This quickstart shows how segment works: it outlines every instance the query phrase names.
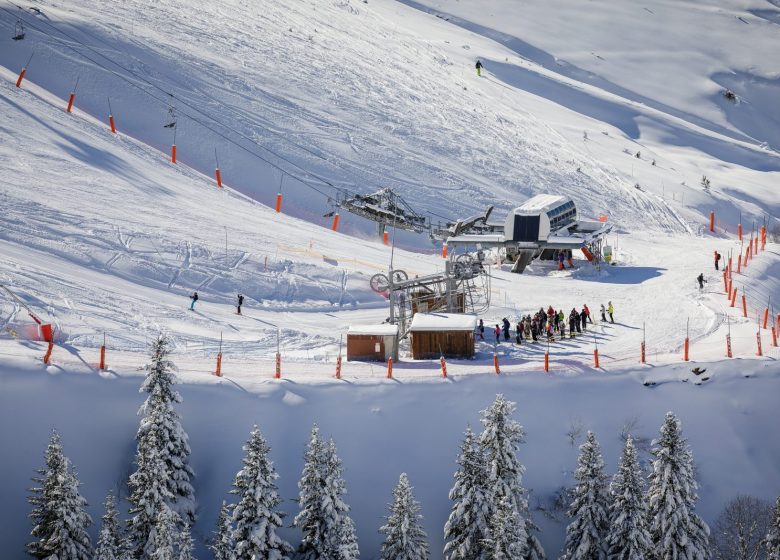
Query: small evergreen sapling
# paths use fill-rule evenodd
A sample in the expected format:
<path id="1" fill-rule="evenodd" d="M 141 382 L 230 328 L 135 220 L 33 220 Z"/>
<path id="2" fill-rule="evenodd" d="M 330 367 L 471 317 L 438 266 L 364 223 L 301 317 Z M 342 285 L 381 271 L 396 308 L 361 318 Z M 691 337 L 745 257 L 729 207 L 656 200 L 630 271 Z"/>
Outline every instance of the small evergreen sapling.
<path id="1" fill-rule="evenodd" d="M 607 480 L 604 470 L 604 463 L 599 445 L 592 431 L 588 431 L 585 442 L 581 445 L 577 468 L 574 475 L 577 483 L 573 492 L 573 500 L 569 510 L 569 515 L 572 519 L 566 531 L 565 550 L 561 560 L 606 560 L 606 538 L 609 525 L 608 511 Z"/>
<path id="2" fill-rule="evenodd" d="M 115 500 L 113 493 L 109 493 L 105 502 L 105 512 L 102 518 L 102 524 L 95 553 L 95 560 L 122 560 L 124 553 L 124 541 L 121 532 Z"/>
<path id="3" fill-rule="evenodd" d="M 153 560 L 176 560 L 175 550 L 176 532 L 177 515 L 167 506 L 163 505 L 158 514 L 152 535 L 153 544 L 151 548 L 149 557 Z"/>
<path id="4" fill-rule="evenodd" d="M 29 516 L 33 522 L 32 535 L 38 539 L 27 545 L 28 554 L 34 558 L 47 559 L 92 560 L 93 551 L 87 528 L 92 524 L 92 520 L 85 510 L 88 502 L 80 495 L 79 488 L 80 484 L 76 475 L 63 451 L 59 434 L 53 432 L 45 453 L 45 461 L 46 467 L 38 471 L 39 475 L 32 480 L 42 486 L 31 488 L 32 495 L 27 499 L 34 507 Z"/>
<path id="5" fill-rule="evenodd" d="M 380 532 L 386 536 L 381 549 L 380 560 L 426 560 L 430 557 L 426 534 L 421 523 L 422 518 L 419 504 L 414 498 L 411 486 L 406 473 L 402 473 L 393 494 L 394 499 L 389 508 L 390 514 L 385 525 L 380 528 Z"/>
<path id="6" fill-rule="evenodd" d="M 213 554 L 215 560 L 233 560 L 234 543 L 232 539 L 231 508 L 223 501 L 220 511 L 217 523 L 217 529 L 213 539 L 209 547 Z"/>
<path id="7" fill-rule="evenodd" d="M 286 560 L 293 551 L 289 543 L 278 536 L 277 529 L 283 525 L 284 514 L 276 510 L 282 501 L 278 493 L 276 482 L 278 476 L 269 457 L 270 448 L 257 426 L 253 427 L 249 440 L 244 447 L 245 456 L 242 469 L 237 473 L 232 491 L 239 499 L 232 513 L 232 535 L 230 539 L 236 560 L 252 560 L 256 558 L 264 558 L 270 560 Z M 229 544 L 224 541 L 226 537 L 221 534 L 222 548 L 229 549 Z M 225 520 L 220 520 L 220 532 L 224 531 Z"/>
<path id="8" fill-rule="evenodd" d="M 522 523 L 517 511 L 512 508 L 507 497 L 503 496 L 497 500 L 491 520 L 491 538 L 486 541 L 488 552 L 487 559 L 492 560 L 514 560 L 524 558 L 527 546 L 525 533 L 522 529 Z"/>

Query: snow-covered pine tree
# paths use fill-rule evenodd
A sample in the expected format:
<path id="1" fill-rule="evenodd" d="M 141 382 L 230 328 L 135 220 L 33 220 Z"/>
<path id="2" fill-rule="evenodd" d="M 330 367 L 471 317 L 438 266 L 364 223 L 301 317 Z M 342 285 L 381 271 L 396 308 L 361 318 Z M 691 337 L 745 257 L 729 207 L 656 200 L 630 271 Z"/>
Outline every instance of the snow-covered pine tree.
<path id="1" fill-rule="evenodd" d="M 647 495 L 649 531 L 653 545 L 653 556 L 657 558 L 684 558 L 688 560 L 704 560 L 709 558 L 709 529 L 705 522 L 694 512 L 697 486 L 693 470 L 692 454 L 686 441 L 682 436 L 681 423 L 672 412 L 668 412 L 663 425 L 660 430 L 660 438 L 654 441 L 654 446 L 651 452 L 654 456 Z"/>
<path id="2" fill-rule="evenodd" d="M 780 560 L 780 497 L 778 497 L 772 512 L 769 530 L 766 536 L 766 544 L 767 560 Z"/>
<path id="3" fill-rule="evenodd" d="M 507 496 L 501 496 L 497 501 L 490 521 L 491 537 L 485 541 L 488 549 L 487 559 L 492 560 L 517 560 L 525 558 L 527 547 L 527 538 L 522 521 L 518 513 L 511 505 Z"/>
<path id="4" fill-rule="evenodd" d="M 380 555 L 381 560 L 427 560 L 429 556 L 429 549 L 427 541 L 427 536 L 421 524 L 420 505 L 415 499 L 406 473 L 401 473 L 398 484 L 393 491 L 393 503 L 389 505 L 390 514 L 387 518 L 387 523 L 379 529 L 385 536 Z"/>
<path id="5" fill-rule="evenodd" d="M 152 537 L 153 541 L 152 550 L 150 556 L 151 560 L 176 560 L 175 547 L 175 542 L 177 539 L 177 532 L 176 525 L 180 520 L 175 512 L 172 511 L 167 505 L 163 504 L 157 516 Z"/>
<path id="6" fill-rule="evenodd" d="M 574 475 L 577 482 L 573 492 L 573 499 L 568 513 L 572 520 L 567 528 L 564 553 L 560 560 L 606 560 L 606 537 L 609 526 L 607 480 L 604 470 L 604 463 L 599 445 L 593 432 L 588 431 L 586 441 L 581 445 L 577 468 Z"/>
<path id="7" fill-rule="evenodd" d="M 166 483 L 171 496 L 165 503 L 185 522 L 192 524 L 195 520 L 196 504 L 191 480 L 195 476 L 189 464 L 190 448 L 187 434 L 182 427 L 180 417 L 173 406 L 182 401 L 181 396 L 173 387 L 177 382 L 175 365 L 169 358 L 171 351 L 169 338 L 161 334 L 151 345 L 151 362 L 145 366 L 147 376 L 139 390 L 149 394 L 138 413 L 143 415 L 136 438 L 139 444 L 155 423 L 160 431 L 161 443 L 161 457 L 169 473 L 168 479 Z"/>
<path id="8" fill-rule="evenodd" d="M 194 545 L 189 525 L 185 523 L 179 533 L 177 538 L 178 552 L 177 560 L 193 560 Z"/>
<path id="9" fill-rule="evenodd" d="M 282 501 L 278 493 L 276 482 L 278 476 L 269 457 L 270 448 L 257 426 L 254 426 L 249 439 L 243 448 L 245 452 L 242 469 L 236 475 L 232 493 L 237 495 L 238 501 L 232 512 L 232 520 L 233 528 L 230 540 L 233 544 L 234 558 L 238 560 L 252 560 L 257 557 L 272 560 L 285 560 L 293 552 L 293 548 L 275 532 L 283 525 L 284 514 L 276 510 Z"/>
<path id="10" fill-rule="evenodd" d="M 491 497 L 487 485 L 487 473 L 484 457 L 471 429 L 467 428 L 461 447 L 460 453 L 456 461 L 460 468 L 454 474 L 455 483 L 449 493 L 449 498 L 453 503 L 452 509 L 444 530 L 445 541 L 444 556 L 446 560 L 483 560 L 489 556 L 485 542 L 490 539 L 490 507 Z"/>
<path id="11" fill-rule="evenodd" d="M 217 523 L 217 529 L 209 547 L 214 554 L 214 560 L 233 560 L 234 544 L 232 540 L 231 507 L 223 501 L 220 511 Z"/>
<path id="12" fill-rule="evenodd" d="M 102 523 L 96 548 L 94 560 L 122 560 L 124 552 L 124 543 L 118 518 L 118 513 L 114 496 L 111 491 L 106 498 L 105 505 L 105 512 L 102 518 Z"/>
<path id="13" fill-rule="evenodd" d="M 528 544 L 529 536 L 526 529 L 527 524 L 526 519 L 529 515 L 526 492 L 522 485 L 522 479 L 525 469 L 517 457 L 520 444 L 524 442 L 524 432 L 522 426 L 511 418 L 515 410 L 515 404 L 499 394 L 490 407 L 482 412 L 483 431 L 480 437 L 480 447 L 484 456 L 489 490 L 492 496 L 488 519 L 492 518 L 500 498 L 506 497 L 510 506 L 518 515 L 519 530 L 523 536 L 524 547 L 522 556 L 525 557 L 528 552 Z"/>
<path id="14" fill-rule="evenodd" d="M 157 428 L 160 424 L 152 423 L 151 427 L 138 442 L 138 448 L 136 458 L 137 470 L 131 475 L 128 483 L 130 490 L 129 501 L 131 505 L 129 512 L 131 516 L 128 520 L 128 542 L 132 558 L 139 560 L 148 560 L 155 550 L 154 534 L 159 515 L 165 509 L 169 509 L 167 504 L 172 498 L 167 482 L 169 473 L 161 456 L 162 429 Z"/>
<path id="15" fill-rule="evenodd" d="M 526 518 L 526 523 L 525 528 L 527 536 L 527 549 L 525 555 L 523 556 L 523 560 L 546 560 L 546 554 L 539 539 L 536 535 L 539 529 L 528 514 Z"/>
<path id="16" fill-rule="evenodd" d="M 353 523 L 348 515 L 349 508 L 342 498 L 346 491 L 341 462 L 337 455 L 335 445 L 332 441 L 326 443 L 320 438 L 319 429 L 315 424 L 312 430 L 310 440 L 304 456 L 304 467 L 299 484 L 299 496 L 298 500 L 300 511 L 292 524 L 302 530 L 303 536 L 297 555 L 298 560 L 355 560 L 359 554 Z"/>
<path id="17" fill-rule="evenodd" d="M 630 434 L 626 440 L 619 467 L 612 481 L 610 491 L 612 501 L 609 510 L 610 522 L 607 536 L 608 554 L 609 560 L 642 560 L 651 556 L 652 544 L 647 527 L 646 508 L 642 473 L 633 441 Z"/>
<path id="18" fill-rule="evenodd" d="M 32 488 L 28 500 L 34 507 L 29 516 L 33 522 L 32 535 L 38 539 L 27 545 L 28 554 L 35 558 L 45 559 L 91 560 L 93 552 L 87 529 L 93 522 L 85 510 L 87 502 L 80 494 L 79 489 L 80 484 L 75 472 L 63 452 L 60 436 L 54 431 L 45 453 L 46 467 L 37 471 L 39 475 L 32 480 L 42 486 Z"/>

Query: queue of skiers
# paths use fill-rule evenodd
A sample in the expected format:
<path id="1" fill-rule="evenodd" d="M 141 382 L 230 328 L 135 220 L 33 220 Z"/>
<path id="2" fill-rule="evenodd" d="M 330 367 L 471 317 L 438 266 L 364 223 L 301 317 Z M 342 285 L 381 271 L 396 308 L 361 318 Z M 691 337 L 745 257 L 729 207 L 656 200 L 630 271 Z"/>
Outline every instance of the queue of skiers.
<path id="1" fill-rule="evenodd" d="M 533 315 L 529 314 L 519 319 L 514 328 L 515 333 L 514 342 L 519 345 L 525 340 L 535 342 L 542 339 L 554 341 L 557 335 L 560 339 L 565 338 L 568 330 L 568 337 L 572 338 L 587 331 L 587 323 L 593 323 L 590 310 L 586 304 L 578 311 L 575 307 L 567 314 L 562 310 L 556 310 L 550 305 L 546 311 L 542 308 Z M 500 324 L 495 324 L 493 331 L 495 343 L 508 342 L 511 338 L 510 332 L 512 327 L 508 318 L 504 317 Z M 601 314 L 603 323 L 607 321 L 606 314 L 609 314 L 609 323 L 614 323 L 613 313 L 615 308 L 610 300 L 607 307 L 601 304 Z M 485 341 L 484 332 L 484 320 L 480 318 L 477 332 L 480 339 Z"/>

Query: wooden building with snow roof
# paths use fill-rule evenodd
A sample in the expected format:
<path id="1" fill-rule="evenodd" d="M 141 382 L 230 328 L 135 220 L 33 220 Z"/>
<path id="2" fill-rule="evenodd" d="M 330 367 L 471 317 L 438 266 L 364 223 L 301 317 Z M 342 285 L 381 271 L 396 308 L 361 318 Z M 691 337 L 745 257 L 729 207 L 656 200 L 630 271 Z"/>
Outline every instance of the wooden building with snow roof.
<path id="1" fill-rule="evenodd" d="M 444 313 L 416 313 L 413 317 L 409 331 L 410 335 L 410 344 L 413 359 L 435 359 L 443 355 L 446 358 L 473 358 L 475 351 L 475 331 L 477 323 L 476 316 L 468 314 Z"/>

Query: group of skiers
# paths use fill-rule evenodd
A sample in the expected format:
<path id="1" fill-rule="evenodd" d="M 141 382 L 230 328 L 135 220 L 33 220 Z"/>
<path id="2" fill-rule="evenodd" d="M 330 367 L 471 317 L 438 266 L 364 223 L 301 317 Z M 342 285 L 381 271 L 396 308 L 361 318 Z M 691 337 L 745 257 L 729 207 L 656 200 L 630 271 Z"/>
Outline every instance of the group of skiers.
<path id="1" fill-rule="evenodd" d="M 240 292 L 237 296 L 236 314 L 240 315 L 242 314 L 241 310 L 244 300 L 244 296 Z M 190 310 L 194 311 L 195 305 L 199 299 L 199 295 L 196 290 L 190 297 L 191 301 Z"/>
<path id="2" fill-rule="evenodd" d="M 516 322 L 514 340 L 516 344 L 521 345 L 523 340 L 536 342 L 544 337 L 551 342 L 555 340 L 556 334 L 561 339 L 565 338 L 568 324 L 568 335 L 570 339 L 582 333 L 587 329 L 587 323 L 593 323 L 590 310 L 585 303 L 580 311 L 573 307 L 567 316 L 562 309 L 557 311 L 550 305 L 546 311 L 541 307 L 535 314 L 522 317 Z M 493 330 L 496 345 L 500 343 L 502 338 L 506 342 L 510 341 L 511 324 L 508 318 L 504 317 L 500 325 L 496 324 Z M 614 323 L 614 307 L 610 300 L 606 308 L 602 303 L 600 309 L 602 322 L 606 322 L 608 314 L 610 323 Z M 485 330 L 484 320 L 480 318 L 478 326 L 478 335 L 481 340 L 485 340 L 484 334 Z"/>

